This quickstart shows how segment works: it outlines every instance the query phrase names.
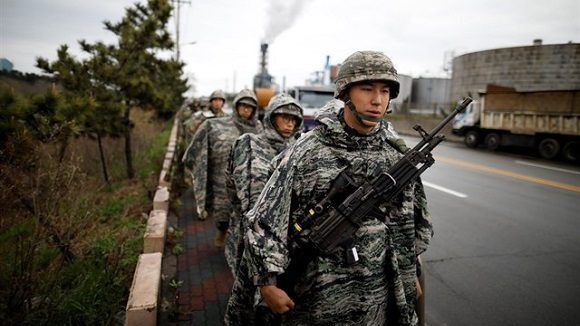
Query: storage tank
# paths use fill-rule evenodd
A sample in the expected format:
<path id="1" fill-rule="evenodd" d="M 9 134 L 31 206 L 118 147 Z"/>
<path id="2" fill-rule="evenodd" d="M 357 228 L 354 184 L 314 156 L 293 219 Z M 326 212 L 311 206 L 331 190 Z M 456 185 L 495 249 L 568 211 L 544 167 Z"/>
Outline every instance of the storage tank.
<path id="1" fill-rule="evenodd" d="M 413 79 L 410 75 L 399 74 L 398 77 L 399 77 L 400 89 L 398 97 L 392 100 L 390 104 L 390 108 L 395 112 L 399 112 L 404 111 L 409 104 L 411 99 L 412 93 L 412 83 Z"/>
<path id="2" fill-rule="evenodd" d="M 465 96 L 477 98 L 480 91 L 485 89 L 487 84 L 494 84 L 516 88 L 519 91 L 575 90 L 580 89 L 580 43 L 574 43 L 543 45 L 541 40 L 533 40 L 535 45 L 494 49 L 464 54 L 453 59 L 453 68 L 451 90 L 451 100 L 457 100 Z"/>
<path id="3" fill-rule="evenodd" d="M 450 107 L 450 95 L 451 79 L 447 78 L 428 78 L 421 77 L 413 79 L 412 84 L 413 91 L 411 99 L 411 108 L 432 113 L 437 109 L 446 109 Z"/>

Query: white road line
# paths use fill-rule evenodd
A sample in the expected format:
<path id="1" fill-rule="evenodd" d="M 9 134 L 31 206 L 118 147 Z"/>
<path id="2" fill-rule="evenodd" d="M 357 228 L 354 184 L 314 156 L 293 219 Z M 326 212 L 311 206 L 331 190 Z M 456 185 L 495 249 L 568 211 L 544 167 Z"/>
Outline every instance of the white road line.
<path id="1" fill-rule="evenodd" d="M 446 188 L 429 182 L 423 181 L 423 185 L 440 191 L 445 192 L 452 195 L 462 198 L 466 198 L 469 197 L 465 194 Z"/>
<path id="2" fill-rule="evenodd" d="M 535 163 L 528 162 L 524 161 L 516 160 L 515 163 L 523 165 L 526 165 L 541 168 L 557 171 L 575 174 L 580 175 L 580 172 L 572 170 L 554 167 L 546 165 L 543 165 Z"/>

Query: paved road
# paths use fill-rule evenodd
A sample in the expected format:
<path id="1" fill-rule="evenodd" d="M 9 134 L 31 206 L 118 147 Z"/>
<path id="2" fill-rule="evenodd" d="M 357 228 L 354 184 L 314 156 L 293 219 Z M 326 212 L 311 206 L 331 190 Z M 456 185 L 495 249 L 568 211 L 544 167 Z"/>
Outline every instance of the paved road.
<path id="1" fill-rule="evenodd" d="M 438 162 L 423 175 L 436 235 L 423 259 L 427 267 L 427 322 L 428 326 L 447 325 L 566 325 L 579 324 L 580 315 L 580 167 L 540 160 L 533 157 L 468 149 L 458 143 L 445 143 L 434 150 Z M 418 139 L 408 138 L 411 144 Z"/>

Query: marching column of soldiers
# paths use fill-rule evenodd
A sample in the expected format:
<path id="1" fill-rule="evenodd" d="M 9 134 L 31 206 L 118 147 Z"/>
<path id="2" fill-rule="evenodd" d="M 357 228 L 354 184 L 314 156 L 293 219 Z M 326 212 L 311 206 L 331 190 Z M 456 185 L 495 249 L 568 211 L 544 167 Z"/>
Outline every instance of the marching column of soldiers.
<path id="1" fill-rule="evenodd" d="M 330 254 L 315 250 L 309 245 L 296 245 L 296 232 L 316 203 L 320 202 L 334 188 L 333 181 L 345 170 L 355 184 L 362 184 L 395 164 L 408 148 L 385 117 L 390 100 L 397 97 L 400 86 L 397 72 L 391 60 L 384 53 L 373 51 L 357 51 L 342 63 L 337 76 L 335 98 L 317 113 L 315 129 L 303 134 L 303 110 L 299 102 L 284 93 L 271 98 L 261 122 L 256 94 L 250 89 L 241 90 L 233 101 L 233 113 L 227 116 L 222 110 L 226 100 L 224 91 L 216 90 L 208 98 L 206 106 L 196 98 L 181 110 L 182 128 L 187 148 L 182 158 L 193 188 L 196 210 L 200 220 L 211 219 L 216 226 L 215 247 L 222 249 L 234 280 L 224 320 L 225 325 L 417 325 L 416 303 L 422 292 L 417 278 L 420 272 L 418 258 L 427 248 L 433 233 L 422 183 L 419 179 L 412 182 L 395 199 L 377 203 L 349 240 L 349 245 L 355 248 L 355 262 L 346 259 L 343 246 Z M 279 283 L 281 275 L 292 272 L 291 285 Z M 302 257 L 310 257 L 297 268 L 288 267 L 295 261 L 303 261 Z"/>

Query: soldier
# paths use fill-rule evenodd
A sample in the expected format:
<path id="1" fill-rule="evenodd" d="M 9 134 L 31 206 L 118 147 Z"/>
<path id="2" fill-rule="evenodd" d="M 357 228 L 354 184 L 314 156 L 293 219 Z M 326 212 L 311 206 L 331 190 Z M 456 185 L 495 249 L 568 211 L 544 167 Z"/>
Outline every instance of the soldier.
<path id="1" fill-rule="evenodd" d="M 226 175 L 227 159 L 233 143 L 241 135 L 247 133 L 257 133 L 261 131 L 261 124 L 257 119 L 257 100 L 254 92 L 248 89 L 243 89 L 234 100 L 235 109 L 232 116 L 208 119 L 204 121 L 196 132 L 184 156 L 184 162 L 192 171 L 194 187 L 194 195 L 199 218 L 203 220 L 210 216 L 214 218 L 218 229 L 215 240 L 216 247 L 223 247 L 228 224 L 231 207 L 226 192 Z"/>
<path id="2" fill-rule="evenodd" d="M 194 113 L 202 110 L 202 104 L 200 98 L 193 98 L 190 104 L 189 103 L 189 107 L 192 113 Z"/>
<path id="3" fill-rule="evenodd" d="M 183 121 L 185 132 L 184 137 L 188 145 L 190 143 L 193 136 L 203 121 L 209 118 L 222 117 L 226 115 L 223 111 L 223 107 L 226 101 L 225 94 L 222 90 L 218 89 L 211 93 L 209 100 L 207 109 L 195 111 L 190 109 L 191 114 L 191 118 Z M 195 104 L 195 101 L 191 102 Z"/>
<path id="4" fill-rule="evenodd" d="M 337 77 L 335 97 L 345 102 L 338 109 L 330 105 L 322 110 L 317 117 L 318 125 L 310 132 L 304 135 L 287 151 L 266 185 L 255 206 L 248 214 L 249 228 L 242 262 L 247 260 L 249 271 L 265 302 L 274 313 L 282 314 L 282 325 L 417 325 L 417 318 L 414 308 L 417 294 L 416 265 L 418 255 L 425 251 L 432 235 L 432 227 L 422 184 L 419 179 L 411 183 L 392 202 L 379 202 L 351 239 L 358 252 L 358 261 L 353 264 L 346 263 L 344 252 L 338 252 L 332 255 L 317 255 L 299 272 L 291 288 L 292 296 L 276 286 L 277 276 L 285 271 L 291 260 L 305 254 L 289 244 L 288 240 L 293 233 L 291 226 L 300 218 L 308 214 L 307 208 L 327 194 L 332 182 L 342 170 L 346 170 L 355 182 L 359 184 L 386 170 L 402 157 L 406 147 L 401 145 L 400 139 L 390 131 L 383 119 L 390 100 L 396 98 L 399 92 L 398 75 L 390 59 L 382 53 L 373 51 L 359 51 L 348 57 L 341 66 Z"/>
<path id="5" fill-rule="evenodd" d="M 232 148 L 229 159 L 227 174 L 227 188 L 229 197 L 233 207 L 232 214 L 230 220 L 225 250 L 226 258 L 231 269 L 234 274 L 241 254 L 241 246 L 247 223 L 243 220 L 243 216 L 255 203 L 270 175 L 269 169 L 272 159 L 287 147 L 295 142 L 295 136 L 302 130 L 303 110 L 295 99 L 285 94 L 278 94 L 271 99 L 266 109 L 263 121 L 264 129 L 261 134 L 244 134 L 237 139 Z"/>
<path id="6" fill-rule="evenodd" d="M 295 143 L 297 137 L 303 129 L 303 110 L 299 103 L 293 98 L 285 94 L 280 94 L 273 97 L 266 108 L 263 121 L 264 130 L 260 135 L 250 134 L 242 135 L 233 146 L 229 161 L 227 187 L 229 196 L 234 208 L 231 215 L 225 249 L 226 259 L 235 279 L 232 291 L 228 303 L 225 319 L 225 325 L 269 325 L 274 318 L 271 311 L 265 306 L 254 307 L 254 302 L 259 300 L 259 294 L 247 272 L 247 263 L 238 268 L 243 255 L 243 244 L 245 231 L 248 227 L 247 221 L 244 217 L 245 213 L 251 209 L 257 200 L 259 195 L 280 158 L 280 153 L 290 146 Z"/>

